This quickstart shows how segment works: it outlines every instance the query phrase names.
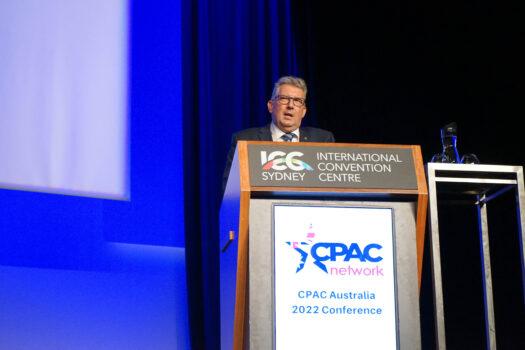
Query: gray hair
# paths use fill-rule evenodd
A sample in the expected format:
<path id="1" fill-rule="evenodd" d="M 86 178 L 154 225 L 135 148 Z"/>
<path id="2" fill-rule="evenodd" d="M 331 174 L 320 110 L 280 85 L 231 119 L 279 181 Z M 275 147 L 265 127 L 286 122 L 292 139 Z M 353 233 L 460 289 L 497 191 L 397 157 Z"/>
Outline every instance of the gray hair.
<path id="1" fill-rule="evenodd" d="M 307 87 L 305 81 L 301 78 L 293 76 L 284 76 L 279 79 L 274 85 L 273 91 L 272 94 L 271 99 L 273 99 L 277 96 L 278 92 L 280 86 L 285 84 L 294 86 L 304 91 L 305 96 L 306 98 L 307 91 Z"/>

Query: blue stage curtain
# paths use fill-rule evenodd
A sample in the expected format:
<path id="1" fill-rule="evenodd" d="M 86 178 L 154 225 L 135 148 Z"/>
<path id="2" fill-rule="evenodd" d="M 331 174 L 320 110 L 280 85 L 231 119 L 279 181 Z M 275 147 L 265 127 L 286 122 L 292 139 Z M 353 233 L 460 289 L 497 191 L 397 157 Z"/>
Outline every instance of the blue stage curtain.
<path id="1" fill-rule="evenodd" d="M 183 35 L 184 153 L 186 224 L 186 236 L 191 336 L 193 349 L 218 349 L 220 344 L 219 309 L 219 274 L 218 215 L 220 204 L 222 173 L 232 133 L 243 128 L 263 125 L 271 121 L 266 106 L 275 80 L 282 75 L 298 75 L 291 21 L 291 1 L 263 0 L 246 1 L 234 0 L 198 0 L 183 2 Z"/>

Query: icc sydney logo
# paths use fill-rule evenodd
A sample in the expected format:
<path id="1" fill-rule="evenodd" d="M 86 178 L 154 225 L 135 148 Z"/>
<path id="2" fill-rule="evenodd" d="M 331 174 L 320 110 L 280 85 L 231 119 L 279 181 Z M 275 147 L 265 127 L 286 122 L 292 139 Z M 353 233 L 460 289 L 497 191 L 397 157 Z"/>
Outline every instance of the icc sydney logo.
<path id="1" fill-rule="evenodd" d="M 303 153 L 296 151 L 291 152 L 287 153 L 280 151 L 275 151 L 268 154 L 266 151 L 261 151 L 261 162 L 263 170 L 269 170 L 271 169 L 281 171 L 288 169 L 296 171 L 303 171 L 301 170 L 313 171 L 313 169 L 310 165 L 303 161 L 298 158 L 304 155 Z"/>

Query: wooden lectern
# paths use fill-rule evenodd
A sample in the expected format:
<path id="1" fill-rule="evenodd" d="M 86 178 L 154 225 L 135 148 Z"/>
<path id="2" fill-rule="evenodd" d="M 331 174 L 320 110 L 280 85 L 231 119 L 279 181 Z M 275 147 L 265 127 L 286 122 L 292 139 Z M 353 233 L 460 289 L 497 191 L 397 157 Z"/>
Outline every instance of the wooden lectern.
<path id="1" fill-rule="evenodd" d="M 317 344 L 317 338 L 327 333 L 318 327 L 342 324 L 348 320 L 350 334 L 360 322 L 366 323 L 381 322 L 381 312 L 388 313 L 381 300 L 394 300 L 389 319 L 394 320 L 392 344 L 386 348 L 403 349 L 419 349 L 421 345 L 419 313 L 419 296 L 428 195 L 420 147 L 408 145 L 346 144 L 239 141 L 235 154 L 220 211 L 220 235 L 221 349 L 282 349 L 279 340 L 295 337 L 292 328 L 299 325 L 311 344 Z M 390 242 L 392 254 L 388 253 L 388 244 L 372 241 L 372 233 L 355 226 L 350 216 L 361 220 L 360 210 L 377 209 L 391 211 L 391 237 L 386 242 Z M 306 214 L 327 208 L 328 215 L 322 225 L 342 232 L 344 239 L 330 237 L 330 230 L 314 233 L 316 227 L 303 228 L 303 223 L 295 223 L 295 217 L 276 219 L 277 209 L 294 209 L 296 205 Z M 285 271 L 302 283 L 306 276 L 319 276 L 319 286 L 314 278 L 309 283 L 315 287 L 294 290 L 284 284 L 278 275 L 283 267 L 281 249 L 289 249 L 291 259 L 297 259 L 299 266 Z M 373 264 L 392 264 L 392 288 L 389 296 L 380 288 L 355 287 L 360 283 L 365 287 L 368 279 L 374 284 L 382 278 L 383 269 Z M 309 234 L 301 243 L 294 238 L 278 243 L 279 226 L 290 227 L 283 232 L 298 230 Z M 304 302 L 304 306 L 295 305 L 285 310 L 286 322 L 281 317 L 276 306 L 287 305 L 280 297 L 283 293 Z M 350 213 L 348 221 L 335 225 L 332 221 L 332 208 L 338 213 Z M 337 275 L 337 287 L 330 287 L 327 278 L 336 278 L 328 273 Z M 382 275 L 378 278 L 368 276 L 374 272 Z M 366 276 L 356 277 L 356 271 L 363 272 Z M 374 220 L 362 223 L 374 227 Z M 312 324 L 317 331 L 307 331 Z M 364 340 L 376 341 L 363 335 Z M 348 282 L 348 288 L 340 286 Z M 356 232 L 362 236 L 351 236 Z"/>

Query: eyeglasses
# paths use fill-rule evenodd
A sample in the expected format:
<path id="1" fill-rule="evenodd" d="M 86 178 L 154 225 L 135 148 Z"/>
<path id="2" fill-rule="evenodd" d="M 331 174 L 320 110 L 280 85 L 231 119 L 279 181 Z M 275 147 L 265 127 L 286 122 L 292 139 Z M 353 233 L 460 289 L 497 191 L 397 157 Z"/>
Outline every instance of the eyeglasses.
<path id="1" fill-rule="evenodd" d="M 303 98 L 293 97 L 281 95 L 277 95 L 274 99 L 275 100 L 280 104 L 283 105 L 287 105 L 291 102 L 289 101 L 293 101 L 293 105 L 297 107 L 301 107 L 305 105 L 305 99 Z"/>

